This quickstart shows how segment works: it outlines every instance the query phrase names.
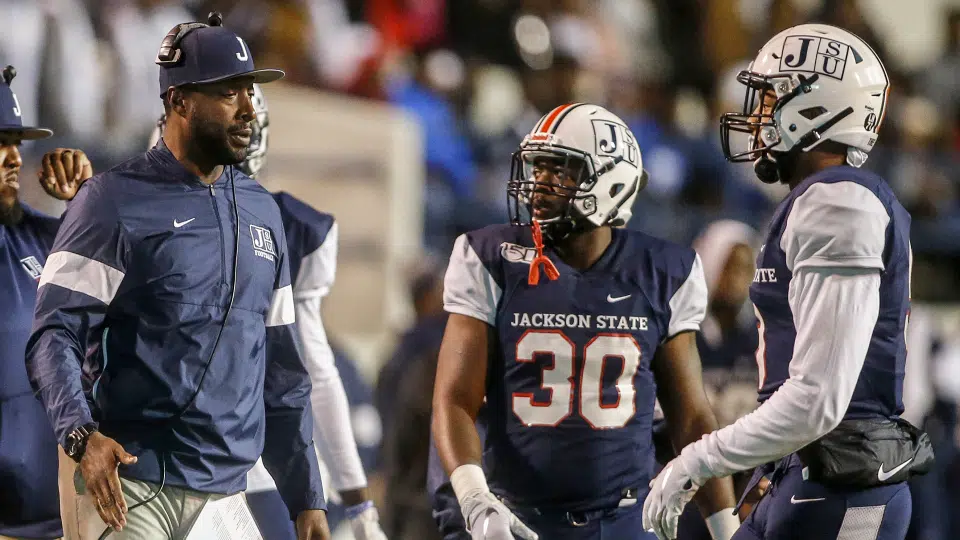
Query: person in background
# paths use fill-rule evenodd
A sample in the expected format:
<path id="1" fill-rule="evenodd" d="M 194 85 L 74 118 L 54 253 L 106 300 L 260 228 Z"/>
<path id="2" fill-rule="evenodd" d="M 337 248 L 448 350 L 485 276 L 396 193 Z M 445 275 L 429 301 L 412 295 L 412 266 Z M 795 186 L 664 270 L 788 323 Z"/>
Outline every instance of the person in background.
<path id="1" fill-rule="evenodd" d="M 387 530 L 393 539 L 426 540 L 437 538 L 437 530 L 432 520 L 429 499 L 425 491 L 427 475 L 430 433 L 431 400 L 437 356 L 447 318 L 442 308 L 443 268 L 439 261 L 431 257 L 425 257 L 414 267 L 410 283 L 410 296 L 415 309 L 416 319 L 413 327 L 402 336 L 394 353 L 381 371 L 376 389 L 377 403 L 386 428 L 380 462 L 386 486 L 387 495 L 384 511 Z"/>
<path id="2" fill-rule="evenodd" d="M 17 72 L 11 65 L 3 70 L 3 80 L 0 85 L 0 232 L 0 305 L 4 307 L 0 321 L 0 487 L 0 539 L 54 539 L 62 536 L 57 485 L 57 441 L 42 405 L 34 396 L 25 367 L 24 352 L 30 333 L 39 280 L 53 245 L 60 220 L 40 213 L 19 200 L 22 161 L 19 149 L 22 142 L 50 137 L 53 131 L 23 125 L 21 106 L 10 85 Z M 81 150 L 58 149 L 45 155 L 38 176 L 47 193 L 60 200 L 71 200 L 83 182 L 92 176 L 89 160 Z"/>

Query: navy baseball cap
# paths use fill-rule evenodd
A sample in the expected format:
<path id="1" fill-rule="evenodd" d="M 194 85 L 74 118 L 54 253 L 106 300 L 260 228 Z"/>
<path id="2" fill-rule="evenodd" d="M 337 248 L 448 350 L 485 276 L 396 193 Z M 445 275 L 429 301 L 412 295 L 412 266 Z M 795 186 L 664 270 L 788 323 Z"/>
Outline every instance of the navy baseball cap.
<path id="1" fill-rule="evenodd" d="M 255 83 L 263 84 L 277 80 L 284 76 L 284 71 L 276 69 L 255 69 L 252 55 L 245 41 L 236 34 L 222 26 L 222 17 L 217 13 L 210 13 L 210 25 L 199 23 L 190 23 L 178 25 L 169 32 L 161 45 L 156 62 L 160 67 L 159 81 L 162 97 L 170 88 L 190 84 L 204 84 L 218 82 L 239 77 L 252 76 Z"/>
<path id="2" fill-rule="evenodd" d="M 50 129 L 23 126 L 21 109 L 17 99 L 10 86 L 11 82 L 16 74 L 16 70 L 11 66 L 7 66 L 2 73 L 3 80 L 0 84 L 0 134 L 14 134 L 23 140 L 30 140 L 43 139 L 54 135 Z"/>

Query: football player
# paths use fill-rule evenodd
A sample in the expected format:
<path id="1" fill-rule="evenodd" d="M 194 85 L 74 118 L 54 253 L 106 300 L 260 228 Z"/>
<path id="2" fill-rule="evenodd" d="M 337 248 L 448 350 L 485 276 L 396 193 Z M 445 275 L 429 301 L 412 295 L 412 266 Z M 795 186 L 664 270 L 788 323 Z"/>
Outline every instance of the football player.
<path id="1" fill-rule="evenodd" d="M 905 339 L 910 307 L 910 217 L 883 179 L 861 168 L 875 142 L 888 104 L 889 79 L 882 62 L 866 42 L 841 28 L 809 23 L 782 31 L 763 46 L 755 60 L 737 79 L 747 87 L 743 112 L 724 114 L 720 125 L 724 152 L 730 161 L 753 161 L 756 174 L 765 183 L 785 183 L 791 191 L 776 209 L 758 258 L 750 293 L 759 322 L 759 409 L 688 446 L 657 477 L 645 505 L 644 524 L 663 538 L 674 538 L 677 514 L 707 480 L 758 466 L 752 484 L 769 475 L 770 487 L 734 537 L 738 539 L 866 538 L 888 540 L 904 539 L 912 510 L 906 478 L 929 470 L 933 458 L 928 437 L 900 418 L 906 353 Z M 743 148 L 734 147 L 738 135 Z"/>
<path id="2" fill-rule="evenodd" d="M 652 538 L 642 530 L 641 510 L 656 459 L 651 436 L 655 399 L 659 398 L 676 448 L 692 442 L 718 425 L 705 396 L 694 338 L 708 302 L 702 267 L 695 251 L 622 227 L 630 219 L 632 203 L 645 184 L 640 152 L 632 133 L 621 119 L 597 105 L 577 103 L 559 106 L 540 119 L 513 156 L 513 172 L 509 185 L 511 224 L 490 226 L 458 237 L 445 277 L 444 306 L 450 314 L 439 356 L 432 426 L 439 456 L 448 474 L 467 525 L 474 539 L 625 539 Z M 713 480 L 698 501 L 716 539 L 728 539 L 737 526 L 731 481 Z M 484 401 L 488 429 L 482 451 L 474 421 Z"/>
<path id="3" fill-rule="evenodd" d="M 345 506 L 351 528 L 357 540 L 386 540 L 380 526 L 378 513 L 368 493 L 366 476 L 358 452 L 352 428 L 349 404 L 321 318 L 321 300 L 329 293 L 335 277 L 338 229 L 333 216 L 316 210 L 287 193 L 278 192 L 272 194 L 280 209 L 287 240 L 297 324 L 312 383 L 311 401 L 315 417 L 314 438 L 324 463 L 332 476 L 333 484 Z M 264 537 L 279 540 L 296 540 L 296 533 L 275 484 L 259 460 L 248 475 L 247 501 Z M 256 117 L 251 126 L 252 134 L 246 159 L 239 167 L 254 180 L 265 165 L 269 140 L 269 118 L 267 104 L 261 88 L 255 84 L 253 102 Z M 151 140 L 151 147 L 162 135 L 164 118 L 160 118 Z"/>

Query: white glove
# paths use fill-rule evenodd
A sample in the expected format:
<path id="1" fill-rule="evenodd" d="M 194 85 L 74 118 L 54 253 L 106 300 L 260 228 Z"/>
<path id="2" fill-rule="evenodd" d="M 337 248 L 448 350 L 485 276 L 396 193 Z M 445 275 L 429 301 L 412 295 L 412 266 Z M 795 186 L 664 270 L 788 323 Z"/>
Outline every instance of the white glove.
<path id="1" fill-rule="evenodd" d="M 676 538 L 678 520 L 685 507 L 694 496 L 704 480 L 695 481 L 682 461 L 682 456 L 678 456 L 666 465 L 657 477 L 650 482 L 651 489 L 644 503 L 643 514 L 643 529 L 655 533 L 660 540 L 672 540 Z"/>
<path id="2" fill-rule="evenodd" d="M 378 511 L 371 501 L 366 502 L 347 508 L 347 515 L 355 540 L 388 540 L 380 525 Z"/>
<path id="3" fill-rule="evenodd" d="M 490 492 L 482 469 L 476 464 L 466 464 L 458 467 L 450 476 L 452 486 L 456 494 L 469 532 L 473 540 L 538 540 L 538 535 L 521 522 L 507 507 Z"/>
<path id="4" fill-rule="evenodd" d="M 489 491 L 484 492 L 477 490 L 466 495 L 460 502 L 463 515 L 466 521 L 467 529 L 471 534 L 472 540 L 513 540 L 517 538 L 524 540 L 538 540 L 538 535 L 521 522 L 510 510 Z"/>

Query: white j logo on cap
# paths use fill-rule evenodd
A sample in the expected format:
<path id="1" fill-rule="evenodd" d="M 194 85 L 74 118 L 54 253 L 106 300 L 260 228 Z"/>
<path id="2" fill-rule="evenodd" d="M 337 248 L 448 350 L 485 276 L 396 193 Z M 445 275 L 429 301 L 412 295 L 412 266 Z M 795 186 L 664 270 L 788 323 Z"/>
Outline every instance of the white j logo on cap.
<path id="1" fill-rule="evenodd" d="M 241 48 L 241 52 L 236 54 L 237 59 L 241 61 L 247 61 L 249 57 L 248 54 L 247 49 L 243 40 L 237 35 L 237 40 L 239 41 Z"/>
<path id="2" fill-rule="evenodd" d="M 13 110 L 15 116 L 20 117 L 21 115 L 21 111 L 19 103 L 17 97 L 15 93 L 11 93 L 13 97 L 14 103 L 15 104 Z"/>

